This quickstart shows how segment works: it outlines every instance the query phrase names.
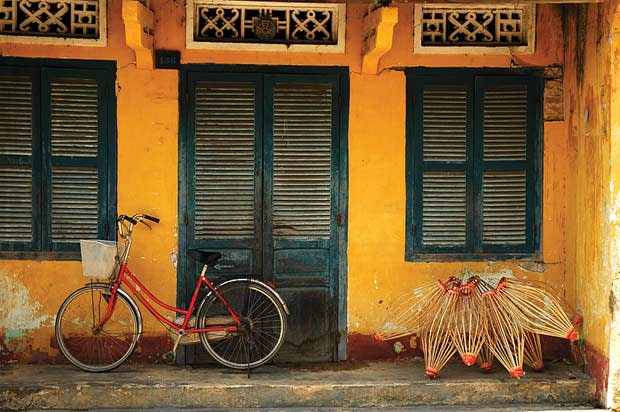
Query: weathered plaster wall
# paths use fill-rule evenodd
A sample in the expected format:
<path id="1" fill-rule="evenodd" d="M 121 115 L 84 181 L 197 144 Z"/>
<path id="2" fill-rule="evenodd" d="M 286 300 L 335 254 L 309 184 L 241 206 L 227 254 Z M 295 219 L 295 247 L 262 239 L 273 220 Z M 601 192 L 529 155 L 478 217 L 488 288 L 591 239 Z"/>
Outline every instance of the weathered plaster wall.
<path id="1" fill-rule="evenodd" d="M 609 306 L 611 313 L 611 318 L 609 348 L 609 372 L 608 393 L 606 407 L 620 409 L 620 208 L 620 71 L 616 68 L 620 68 L 620 2 L 616 0 L 611 2 L 609 9 L 611 16 L 611 27 L 608 41 L 611 49 L 610 102 L 609 114 L 610 118 L 610 135 L 611 139 L 610 152 L 610 169 L 611 212 L 609 252 L 610 250 L 610 271 L 612 278 Z"/>
<path id="2" fill-rule="evenodd" d="M 348 66 L 351 72 L 349 139 L 350 171 L 348 257 L 348 312 L 351 355 L 359 356 L 369 335 L 379 326 L 387 303 L 392 296 L 429 279 L 451 275 L 463 269 L 492 272 L 509 271 L 519 276 L 546 280 L 562 290 L 575 303 L 574 272 L 566 272 L 566 195 L 569 164 L 567 122 L 545 123 L 543 260 L 546 272 L 527 272 L 528 262 L 492 262 L 408 263 L 404 261 L 405 225 L 405 75 L 399 68 L 407 66 L 466 67 L 544 66 L 563 62 L 563 38 L 557 29 L 563 20 L 558 6 L 539 6 L 537 52 L 529 56 L 485 55 L 413 55 L 413 4 L 399 5 L 400 21 L 396 27 L 394 47 L 380 62 L 380 75 L 361 75 L 362 18 L 367 7 L 361 4 L 348 5 L 346 54 L 326 54 L 185 50 L 184 2 L 155 0 L 155 48 L 181 50 L 182 63 L 209 63 Z M 0 52 L 6 56 L 99 59 L 116 60 L 118 69 L 117 87 L 119 152 L 118 209 L 120 213 L 132 213 L 139 210 L 159 216 L 163 221 L 151 232 L 141 230 L 136 237 L 136 246 L 131 263 L 149 286 L 168 301 L 175 301 L 176 274 L 170 255 L 177 252 L 178 106 L 178 73 L 165 70 L 137 70 L 133 62 L 133 53 L 125 44 L 119 0 L 109 0 L 109 46 L 100 48 L 0 44 Z M 0 324 L 0 334 L 12 353 L 4 358 L 15 357 L 30 361 L 45 360 L 57 355 L 52 342 L 53 317 L 63 298 L 83 282 L 79 262 L 0 261 L 0 279 L 19 292 L 2 295 L 0 309 L 25 318 L 25 326 L 13 331 Z M 146 335 L 156 338 L 163 335 L 157 324 L 147 323 Z"/>
<path id="3" fill-rule="evenodd" d="M 566 71 L 565 88 L 568 92 L 566 101 L 568 106 L 570 179 L 575 183 L 569 187 L 567 238 L 572 240 L 567 244 L 567 273 L 574 273 L 576 281 L 577 304 L 583 310 L 585 343 L 584 352 L 586 367 L 597 383 L 597 394 L 602 404 L 611 407 L 620 405 L 620 308 L 618 302 L 620 287 L 620 251 L 620 101 L 619 74 L 620 54 L 620 18 L 617 0 L 602 4 L 565 7 L 564 22 L 566 42 Z"/>
<path id="4" fill-rule="evenodd" d="M 564 292 L 570 302 L 575 303 L 574 279 L 565 270 L 566 177 L 569 166 L 567 155 L 567 122 L 546 122 L 544 128 L 544 162 L 542 263 L 547 267 L 545 272 L 529 272 L 523 268 L 530 268 L 529 262 L 454 262 L 414 263 L 404 261 L 405 239 L 405 75 L 394 68 L 412 66 L 445 67 L 539 67 L 563 63 L 563 38 L 553 27 L 561 25 L 560 8 L 551 6 L 538 6 L 537 53 L 528 56 L 488 55 L 414 55 L 412 34 L 413 6 L 400 6 L 399 24 L 395 26 L 394 48 L 383 57 L 380 64 L 384 69 L 380 76 L 351 74 L 351 87 L 349 145 L 350 149 L 349 236 L 349 349 L 351 357 L 382 356 L 394 354 L 393 350 L 376 348 L 370 336 L 381 324 L 387 306 L 393 297 L 426 281 L 455 274 L 464 269 L 481 272 L 496 273 L 506 270 L 516 276 L 544 280 L 554 285 Z M 409 342 L 405 342 L 404 350 L 409 349 Z"/>
<path id="5" fill-rule="evenodd" d="M 175 301 L 176 274 L 177 224 L 178 115 L 178 73 L 174 71 L 144 71 L 135 69 L 133 53 L 125 44 L 124 29 L 120 16 L 121 0 L 109 2 L 108 47 L 75 47 L 32 45 L 0 44 L 0 54 L 4 56 L 117 60 L 117 83 L 116 87 L 118 135 L 118 213 L 132 214 L 141 211 L 160 217 L 162 222 L 150 232 L 141 226 L 136 232 L 130 265 L 153 290 L 167 302 Z M 48 362 L 58 356 L 53 335 L 53 324 L 56 311 L 68 293 L 87 282 L 81 274 L 81 262 L 51 261 L 2 260 L 0 264 L 0 284 L 8 286 L 0 288 L 0 338 L 3 360 L 19 359 Z M 145 336 L 153 345 L 143 345 L 137 355 L 157 361 L 156 353 L 165 351 L 166 340 L 159 323 L 145 316 Z M 25 320 L 17 323 L 10 322 L 15 318 Z"/>

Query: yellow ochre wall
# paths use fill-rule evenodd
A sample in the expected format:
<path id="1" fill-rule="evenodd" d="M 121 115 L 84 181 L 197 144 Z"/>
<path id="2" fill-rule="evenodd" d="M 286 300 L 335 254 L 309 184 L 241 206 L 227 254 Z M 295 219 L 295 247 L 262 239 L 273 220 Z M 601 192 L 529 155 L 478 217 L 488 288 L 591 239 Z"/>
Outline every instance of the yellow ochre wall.
<path id="1" fill-rule="evenodd" d="M 361 4 L 347 4 L 346 54 L 329 54 L 185 50 L 185 2 L 150 1 L 156 17 L 154 48 L 181 50 L 182 63 L 202 63 L 348 66 L 350 70 L 349 157 L 348 288 L 348 324 L 350 336 L 369 336 L 378 327 L 390 297 L 427 280 L 455 274 L 463 269 L 493 273 L 508 271 L 517 276 L 546 280 L 564 292 L 572 304 L 577 303 L 575 293 L 575 271 L 567 271 L 567 190 L 572 183 L 569 179 L 568 122 L 547 122 L 544 127 L 544 154 L 543 266 L 530 262 L 487 262 L 413 263 L 405 261 L 405 74 L 400 68 L 410 66 L 446 67 L 520 67 L 562 64 L 564 41 L 561 34 L 562 16 L 559 6 L 538 6 L 538 29 L 536 53 L 527 56 L 489 55 L 413 55 L 413 4 L 399 5 L 399 22 L 395 29 L 394 47 L 381 61 L 379 75 L 361 74 L 362 18 L 368 6 Z M 0 52 L 6 56 L 117 60 L 118 172 L 118 213 L 146 212 L 160 217 L 163 221 L 150 232 L 142 230 L 137 234 L 131 265 L 150 288 L 170 302 L 174 302 L 176 285 L 175 257 L 177 252 L 178 110 L 178 73 L 173 70 L 137 70 L 132 52 L 125 43 L 120 0 L 108 0 L 109 45 L 102 48 L 0 44 Z M 54 314 L 65 296 L 84 282 L 79 262 L 45 262 L 3 259 L 0 263 L 0 337 L 14 358 L 29 361 L 48 361 L 57 354 L 52 337 Z M 146 336 L 164 336 L 158 325 L 146 316 Z"/>
<path id="2" fill-rule="evenodd" d="M 566 41 L 565 90 L 570 90 L 566 97 L 569 134 L 569 178 L 572 183 L 568 188 L 567 234 L 567 273 L 573 273 L 576 280 L 577 305 L 582 308 L 584 317 L 585 353 L 586 367 L 597 382 L 597 395 L 603 406 L 620 407 L 620 70 L 620 25 L 619 0 L 613 0 L 607 3 L 567 7 L 565 14 Z"/>

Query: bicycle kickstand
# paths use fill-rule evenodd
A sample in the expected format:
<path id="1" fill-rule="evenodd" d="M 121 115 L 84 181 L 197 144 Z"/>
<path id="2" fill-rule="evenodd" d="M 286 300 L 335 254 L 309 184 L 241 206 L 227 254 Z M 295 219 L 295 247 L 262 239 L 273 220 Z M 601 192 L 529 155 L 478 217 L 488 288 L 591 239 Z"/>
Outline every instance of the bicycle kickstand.
<path id="1" fill-rule="evenodd" d="M 176 351 L 183 335 L 179 334 L 176 338 L 174 344 L 173 349 L 169 352 L 164 355 L 164 359 L 174 364 L 176 363 Z"/>

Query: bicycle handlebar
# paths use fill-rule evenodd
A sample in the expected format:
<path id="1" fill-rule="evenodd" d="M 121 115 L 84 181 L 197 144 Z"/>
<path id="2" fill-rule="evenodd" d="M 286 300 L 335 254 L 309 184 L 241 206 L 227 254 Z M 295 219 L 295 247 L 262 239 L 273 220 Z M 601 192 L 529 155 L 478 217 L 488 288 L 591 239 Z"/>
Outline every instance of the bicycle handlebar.
<path id="1" fill-rule="evenodd" d="M 119 220 L 126 220 L 135 225 L 139 222 L 138 221 L 131 217 L 125 215 L 121 215 L 120 217 L 119 215 Z"/>
<path id="2" fill-rule="evenodd" d="M 144 214 L 143 217 L 143 218 L 151 221 L 155 223 L 159 223 L 160 221 L 160 219 L 159 218 Z"/>
<path id="3" fill-rule="evenodd" d="M 124 239 L 132 233 L 135 225 L 142 223 L 151 229 L 147 223 L 143 222 L 144 219 L 151 221 L 155 223 L 159 223 L 161 219 L 149 215 L 138 213 L 131 217 L 126 215 L 120 215 L 117 220 L 118 224 L 118 232 L 120 237 Z M 127 227 L 122 223 L 126 221 L 130 223 L 129 227 Z"/>

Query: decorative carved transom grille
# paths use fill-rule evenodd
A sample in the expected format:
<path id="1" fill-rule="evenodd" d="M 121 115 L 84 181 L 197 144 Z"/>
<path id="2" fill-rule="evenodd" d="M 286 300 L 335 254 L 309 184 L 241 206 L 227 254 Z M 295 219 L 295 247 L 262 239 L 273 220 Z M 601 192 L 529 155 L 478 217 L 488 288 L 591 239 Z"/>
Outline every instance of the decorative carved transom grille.
<path id="1" fill-rule="evenodd" d="M 286 45 L 335 46 L 342 43 L 344 35 L 339 26 L 344 23 L 344 4 L 287 3 L 218 1 L 208 0 L 194 0 L 188 2 L 188 18 L 190 12 L 193 32 L 188 41 L 188 47 L 201 47 L 199 43 L 229 43 Z"/>
<path id="2" fill-rule="evenodd" d="M 416 10 L 416 46 L 424 48 L 433 47 L 465 46 L 490 48 L 503 47 L 518 48 L 522 51 L 533 51 L 533 46 L 535 31 L 535 6 L 527 5 L 491 5 L 487 6 L 471 5 L 417 5 Z"/>
<path id="3" fill-rule="evenodd" d="M 105 0 L 0 0 L 0 35 L 21 36 L 36 36 L 85 39 L 99 39 L 102 34 L 102 20 L 105 20 Z"/>

